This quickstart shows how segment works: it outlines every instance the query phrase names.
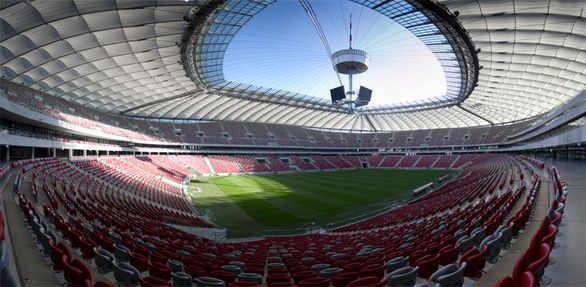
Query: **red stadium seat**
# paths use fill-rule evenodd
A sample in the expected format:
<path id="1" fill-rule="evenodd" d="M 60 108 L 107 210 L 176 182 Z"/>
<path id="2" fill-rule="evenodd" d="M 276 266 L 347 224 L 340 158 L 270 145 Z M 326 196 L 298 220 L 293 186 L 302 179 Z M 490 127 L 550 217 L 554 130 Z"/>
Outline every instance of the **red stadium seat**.
<path id="1" fill-rule="evenodd" d="M 560 223 L 562 218 L 562 214 L 556 211 L 553 216 L 551 220 L 551 224 L 556 225 L 554 226 L 559 226 L 559 222 Z"/>
<path id="2" fill-rule="evenodd" d="M 427 279 L 438 269 L 439 259 L 439 255 L 426 255 L 418 260 L 416 264 L 419 268 L 418 273 L 418 277 L 424 278 Z"/>
<path id="3" fill-rule="evenodd" d="M 468 251 L 460 257 L 460 262 L 465 262 L 467 263 L 466 267 L 464 271 L 464 276 L 474 278 L 480 278 L 484 274 L 480 271 L 485 267 L 486 261 L 485 255 L 487 251 L 487 246 L 484 246 L 481 250 L 474 248 Z"/>
<path id="4" fill-rule="evenodd" d="M 49 246 L 51 251 L 51 255 L 53 263 L 53 269 L 56 271 L 63 271 L 65 266 L 65 261 L 64 263 L 63 258 L 64 254 L 67 258 L 71 258 L 71 254 L 68 248 L 62 243 L 60 243 L 56 246 L 54 245 L 52 240 L 49 241 Z"/>
<path id="5" fill-rule="evenodd" d="M 86 240 L 82 239 L 79 244 L 80 244 L 80 250 L 82 253 L 82 257 L 85 259 L 90 259 L 94 257 L 95 256 L 95 252 L 94 249 L 96 245 L 91 239 Z"/>
<path id="6" fill-rule="evenodd" d="M 558 230 L 556 226 L 552 224 L 550 224 L 547 228 L 547 229 L 543 237 L 541 242 L 544 243 L 545 243 L 551 247 L 553 247 L 555 244 L 555 239 L 558 232 Z"/>
<path id="7" fill-rule="evenodd" d="M 148 259 L 142 255 L 136 252 L 133 253 L 129 255 L 129 263 L 134 267 L 141 272 L 143 272 L 149 270 L 149 266 Z"/>
<path id="8" fill-rule="evenodd" d="M 528 271 L 532 272 L 537 280 L 538 280 L 542 277 L 544 270 L 544 269 L 547 265 L 549 261 L 550 247 L 546 243 L 542 243 L 544 244 L 541 244 L 537 254 L 535 254 L 535 260 L 534 260 L 528 265 L 527 270 Z"/>
<path id="9" fill-rule="evenodd" d="M 163 265 L 166 265 L 168 260 L 168 257 L 160 253 L 152 253 L 150 257 L 150 263 L 159 263 Z"/>
<path id="10" fill-rule="evenodd" d="M 345 286 L 352 281 L 356 280 L 359 276 L 359 272 L 344 272 L 334 276 L 332 279 L 333 286 L 337 287 L 340 286 L 340 287 Z"/>
<path id="11" fill-rule="evenodd" d="M 206 270 L 203 268 L 198 266 L 190 265 L 186 265 L 188 266 L 184 266 L 185 272 L 186 273 L 190 275 L 194 278 L 207 276 L 208 275 Z"/>
<path id="12" fill-rule="evenodd" d="M 298 284 L 301 287 L 328 287 L 330 283 L 330 280 L 326 278 L 308 278 L 300 281 Z"/>
<path id="13" fill-rule="evenodd" d="M 64 273 L 66 280 L 68 280 L 70 286 L 84 286 L 87 279 L 91 282 L 92 279 L 91 272 L 85 264 L 77 259 L 69 260 L 66 255 L 63 255 L 64 269 Z"/>
<path id="14" fill-rule="evenodd" d="M 361 267 L 362 264 L 358 262 L 351 262 L 353 263 L 349 263 L 343 266 L 344 271 L 350 272 L 353 271 L 359 271 Z"/>
<path id="15" fill-rule="evenodd" d="M 456 262 L 458 258 L 459 254 L 458 246 L 455 244 L 451 245 L 445 246 L 439 250 L 439 264 L 444 266 Z"/>
<path id="16" fill-rule="evenodd" d="M 533 257 L 531 250 L 526 250 L 517 260 L 515 266 L 513 270 L 512 277 L 515 281 L 519 281 L 521 279 L 521 275 L 525 272 L 531 261 Z"/>
<path id="17" fill-rule="evenodd" d="M 166 265 L 156 262 L 150 264 L 149 269 L 149 275 L 163 280 L 168 282 L 171 278 L 171 269 Z"/>
<path id="18" fill-rule="evenodd" d="M 380 279 L 384 277 L 385 268 L 386 266 L 382 264 L 371 264 L 373 265 L 368 265 L 360 269 L 359 273 L 364 277 L 370 276 L 374 276 Z"/>
<path id="19" fill-rule="evenodd" d="M 173 285 L 169 282 L 165 280 L 156 277 L 148 276 L 144 278 L 140 277 L 139 278 L 139 282 L 141 287 L 173 287 Z"/>
<path id="20" fill-rule="evenodd" d="M 384 286 L 386 282 L 375 276 L 366 276 L 368 277 L 363 277 L 350 282 L 347 286 L 350 287 L 380 287 Z"/>
<path id="21" fill-rule="evenodd" d="M 293 276 L 294 281 L 298 284 L 303 280 L 305 279 L 312 278 L 316 277 L 317 275 L 315 272 L 308 270 L 304 271 L 300 271 L 293 273 L 292 278 Z"/>
<path id="22" fill-rule="evenodd" d="M 270 284 L 270 283 L 287 282 L 287 283 L 291 281 L 291 277 L 286 273 L 278 273 L 274 274 L 268 274 L 267 279 L 266 277 L 266 282 Z"/>
<path id="23" fill-rule="evenodd" d="M 220 279 L 227 283 L 231 283 L 235 281 L 235 277 L 234 273 L 228 271 L 220 270 L 215 270 L 210 272 L 210 276 L 213 277 Z"/>

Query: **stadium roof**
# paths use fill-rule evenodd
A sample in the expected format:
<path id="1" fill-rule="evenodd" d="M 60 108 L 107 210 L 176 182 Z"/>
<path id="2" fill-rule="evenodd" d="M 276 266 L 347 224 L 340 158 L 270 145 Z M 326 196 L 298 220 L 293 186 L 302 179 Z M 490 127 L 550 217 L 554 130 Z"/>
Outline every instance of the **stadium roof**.
<path id="1" fill-rule="evenodd" d="M 339 129 L 366 130 L 397 130 L 472 126 L 521 120 L 543 113 L 572 98 L 586 87 L 586 2 L 579 0 L 536 1 L 532 0 L 500 1 L 489 0 L 467 1 L 440 1 L 452 13 L 459 11 L 457 19 L 469 35 L 474 47 L 482 50 L 477 56 L 478 62 L 458 60 L 461 74 L 451 99 L 372 109 L 362 113 L 348 113 L 321 100 L 290 92 L 217 81 L 222 78 L 221 61 L 229 40 L 245 22 L 274 1 L 231 0 L 189 1 L 110 1 L 104 0 L 12 1 L 2 0 L 0 4 L 0 76 L 10 80 L 100 111 L 133 116 L 159 118 L 254 121 Z M 389 11 L 400 2 L 405 10 L 388 17 L 412 16 L 424 13 L 427 17 L 412 27 L 433 24 L 445 37 L 450 30 L 427 13 L 429 1 L 363 1 L 353 1 L 381 12 Z M 211 57 L 203 58 L 203 48 L 209 46 L 215 27 L 223 23 L 233 27 L 216 44 Z M 235 13 L 236 7 L 250 7 L 247 12 Z M 474 65 L 483 66 L 478 72 Z M 452 42 L 452 49 L 460 47 Z"/>

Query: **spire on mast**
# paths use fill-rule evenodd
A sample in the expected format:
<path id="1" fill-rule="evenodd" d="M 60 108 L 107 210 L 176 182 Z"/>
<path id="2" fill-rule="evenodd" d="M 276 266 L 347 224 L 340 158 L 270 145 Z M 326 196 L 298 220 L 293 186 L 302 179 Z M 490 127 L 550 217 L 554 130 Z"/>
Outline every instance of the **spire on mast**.
<path id="1" fill-rule="evenodd" d="M 349 49 L 352 49 L 352 15 L 350 12 L 350 17 L 349 34 Z"/>

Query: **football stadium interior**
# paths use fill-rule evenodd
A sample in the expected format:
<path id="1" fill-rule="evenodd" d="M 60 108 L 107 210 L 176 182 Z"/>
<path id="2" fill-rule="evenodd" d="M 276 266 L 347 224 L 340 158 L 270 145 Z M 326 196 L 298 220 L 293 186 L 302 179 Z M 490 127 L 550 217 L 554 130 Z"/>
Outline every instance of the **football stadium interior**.
<path id="1" fill-rule="evenodd" d="M 216 286 L 586 286 L 586 50 L 586 1 L 577 0 L 0 0 L 0 286 Z"/>

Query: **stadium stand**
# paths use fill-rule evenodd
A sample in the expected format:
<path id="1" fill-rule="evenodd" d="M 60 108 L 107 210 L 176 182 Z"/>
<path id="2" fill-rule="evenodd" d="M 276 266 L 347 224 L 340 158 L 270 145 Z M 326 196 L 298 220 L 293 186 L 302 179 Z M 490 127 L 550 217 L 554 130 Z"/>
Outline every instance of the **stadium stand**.
<path id="1" fill-rule="evenodd" d="M 208 165 L 207 165 L 203 156 L 195 155 L 177 155 L 176 157 L 180 160 L 182 161 L 190 167 L 194 169 L 198 172 L 204 174 L 211 174 L 211 171 Z"/>
<path id="2" fill-rule="evenodd" d="M 440 156 L 434 155 L 423 155 L 416 163 L 414 167 L 425 167 L 427 168 L 434 165 L 437 160 L 439 160 Z"/>
<path id="3" fill-rule="evenodd" d="M 242 170 L 241 169 L 232 157 L 226 156 L 209 156 L 208 159 L 213 169 L 216 173 L 238 173 Z"/>
<path id="4" fill-rule="evenodd" d="M 112 115 L 92 116 L 88 109 L 59 99 L 55 99 L 51 96 L 14 85 L 5 84 L 2 89 L 8 100 L 27 108 L 53 118 L 67 122 L 73 125 L 111 135 L 138 140 L 184 143 L 201 143 L 219 145 L 295 146 L 310 147 L 316 146 L 344 148 L 351 146 L 374 147 L 438 147 L 456 145 L 472 145 L 476 144 L 487 145 L 505 142 L 508 135 L 514 134 L 530 125 L 531 121 L 514 124 L 510 127 L 499 127 L 463 128 L 403 131 L 391 133 L 365 134 L 360 135 L 343 132 L 319 131 L 296 126 L 289 126 L 225 121 L 219 122 L 171 123 L 160 121 L 149 121 L 119 117 Z M 41 103 L 39 99 L 51 99 L 57 102 L 48 104 Z"/>
<path id="5" fill-rule="evenodd" d="M 346 157 L 336 156 L 326 156 L 322 159 L 330 163 L 337 168 L 349 168 L 356 167 L 356 166 L 351 164 L 351 163 L 346 160 Z"/>
<path id="6" fill-rule="evenodd" d="M 272 156 L 268 156 L 268 160 L 270 161 L 268 165 L 269 165 L 270 170 L 277 172 L 291 171 L 291 169 L 288 163 L 281 162 L 281 160 L 276 156 L 270 155 Z M 284 157 L 288 162 L 291 159 Z"/>
<path id="7" fill-rule="evenodd" d="M 11 0 L 0 3 L 0 286 L 82 286 L 86 287 L 187 286 L 243 287 L 314 286 L 582 286 L 586 284 L 584 246 L 586 150 L 586 115 L 585 4 L 584 0 L 512 1 L 318 1 L 315 11 L 307 1 L 245 0 L 166 1 Z M 369 73 L 354 78 L 356 84 L 373 88 L 373 102 L 366 104 L 342 66 L 355 63 L 338 55 L 360 55 Z M 422 59 L 421 51 L 435 57 L 435 63 L 418 61 L 407 69 L 390 56 L 386 45 L 396 46 L 402 59 Z M 350 49 L 334 52 L 340 19 L 349 34 Z M 344 82 L 347 75 L 346 100 L 330 103 L 327 90 Z M 386 29 L 373 29 L 389 20 L 400 32 L 385 38 Z M 431 80 L 432 70 L 441 70 L 443 86 Z M 358 26 L 344 15 L 359 8 Z M 319 70 L 313 65 L 326 54 L 332 56 Z M 279 9 L 279 5 L 299 5 L 304 9 Z M 417 41 L 393 37 L 404 33 Z M 314 72 L 329 71 L 328 77 Z M 308 37 L 316 30 L 320 37 Z"/>
<path id="8" fill-rule="evenodd" d="M 174 205 L 159 195 L 138 200 L 144 194 L 130 193 L 117 187 L 114 180 L 90 169 L 95 160 L 69 163 L 56 159 L 28 160 L 13 163 L 14 167 L 23 167 L 31 181 L 31 188 L 41 190 L 47 201 L 32 202 L 24 192 L 18 195 L 18 203 L 34 238 L 53 264 L 53 269 L 65 275 L 62 279 L 73 285 L 114 284 L 108 278 L 118 282 L 138 282 L 160 285 L 176 284 L 181 276 L 195 282 L 210 280 L 224 283 L 259 282 L 272 286 L 280 282 L 286 284 L 296 283 L 301 286 L 334 282 L 345 282 L 359 286 L 367 281 L 382 285 L 398 267 L 389 263 L 402 256 L 409 259 L 406 266 L 417 269 L 417 280 L 436 280 L 433 274 L 449 264 L 461 266 L 465 280 L 478 280 L 489 257 L 489 238 L 494 238 L 500 248 L 507 248 L 511 238 L 504 240 L 505 232 L 511 225 L 513 238 L 528 224 L 529 215 L 536 205 L 536 196 L 541 184 L 539 173 L 543 170 L 551 174 L 554 181 L 555 193 L 551 216 L 544 219 L 527 250 L 517 263 L 511 277 L 503 278 L 496 286 L 507 286 L 541 278 L 552 248 L 563 211 L 560 207 L 565 201 L 564 185 L 555 168 L 545 169 L 543 163 L 530 158 L 518 158 L 502 155 L 481 155 L 456 178 L 439 189 L 403 206 L 366 220 L 339 228 L 330 233 L 269 238 L 258 241 L 223 243 L 210 242 L 163 224 L 163 219 L 204 226 L 208 224 L 193 212 L 159 207 Z M 167 162 L 175 156 L 160 156 L 148 164 L 168 166 Z M 145 162 L 123 158 L 115 162 L 118 168 L 127 162 Z M 523 199 L 522 207 L 507 221 L 514 207 Z M 470 237 L 471 245 L 462 245 Z M 237 161 L 242 162 L 244 157 L 236 157 Z"/>
<path id="9" fill-rule="evenodd" d="M 319 168 L 313 164 L 309 158 L 305 158 L 308 160 L 303 160 L 301 157 L 293 155 L 291 155 L 290 158 L 294 164 L 295 163 L 301 170 L 318 170 Z"/>
<path id="10" fill-rule="evenodd" d="M 403 157 L 402 156 L 390 155 L 386 155 L 380 164 L 379 166 L 382 167 L 396 167 L 398 163 L 402 160 Z"/>
<path id="11" fill-rule="evenodd" d="M 379 167 L 379 166 L 384 159 L 384 156 L 376 155 L 377 156 L 373 156 L 367 157 L 368 166 L 371 167 Z"/>
<path id="12" fill-rule="evenodd" d="M 246 156 L 236 156 L 235 159 L 240 166 L 241 166 L 243 171 L 246 172 L 268 172 L 270 171 L 269 167 L 265 164 L 258 163 L 254 158 Z"/>
<path id="13" fill-rule="evenodd" d="M 432 167 L 442 168 L 446 168 L 451 167 L 454 162 L 458 157 L 459 156 L 451 155 L 445 155 L 447 156 L 442 156 L 436 161 Z"/>
<path id="14" fill-rule="evenodd" d="M 336 165 L 335 167 L 327 158 L 319 156 L 311 156 L 311 158 L 313 162 L 314 165 L 320 169 L 325 170 L 327 170 L 336 169 Z"/>
<path id="15" fill-rule="evenodd" d="M 399 162 L 398 161 L 397 167 L 408 168 L 413 167 L 420 159 L 420 157 L 418 156 L 412 156 L 408 155 L 410 156 L 403 156 Z"/>

